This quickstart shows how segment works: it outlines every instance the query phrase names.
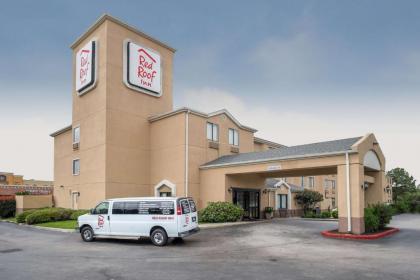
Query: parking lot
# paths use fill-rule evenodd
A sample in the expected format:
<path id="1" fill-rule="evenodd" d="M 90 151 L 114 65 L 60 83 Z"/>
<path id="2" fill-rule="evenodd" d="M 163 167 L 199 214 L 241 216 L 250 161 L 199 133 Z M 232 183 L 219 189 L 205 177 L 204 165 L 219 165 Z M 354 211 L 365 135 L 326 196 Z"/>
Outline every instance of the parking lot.
<path id="1" fill-rule="evenodd" d="M 101 240 L 91 243 L 84 243 L 76 233 L 63 233 L 25 227 L 8 223 L 0 223 L 0 279 L 7 279 L 418 279 L 420 272 L 420 215 L 401 215 L 393 218 L 392 226 L 400 227 L 402 231 L 395 235 L 381 240 L 369 241 L 356 241 L 325 239 L 320 234 L 320 230 L 337 228 L 336 222 L 307 221 L 299 219 L 278 219 L 268 222 L 221 228 L 202 230 L 199 234 L 186 238 L 184 242 L 170 244 L 162 248 L 153 246 L 149 240 L 134 241 L 124 240 Z"/>

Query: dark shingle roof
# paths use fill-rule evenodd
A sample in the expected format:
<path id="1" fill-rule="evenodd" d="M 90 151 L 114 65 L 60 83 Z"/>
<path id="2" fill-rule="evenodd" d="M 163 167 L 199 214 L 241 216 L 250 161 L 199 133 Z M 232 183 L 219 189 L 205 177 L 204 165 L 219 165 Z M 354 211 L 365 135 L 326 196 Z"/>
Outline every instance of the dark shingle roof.
<path id="1" fill-rule="evenodd" d="M 363 137 L 355 137 L 353 138 L 343 139 L 309 144 L 287 147 L 276 149 L 271 149 L 266 151 L 258 152 L 243 153 L 234 155 L 229 155 L 220 157 L 201 166 L 204 167 L 208 167 L 222 165 L 226 165 L 246 163 L 261 162 L 280 159 L 286 159 L 303 157 L 307 156 L 324 155 L 343 152 L 351 150 L 351 146 Z"/>

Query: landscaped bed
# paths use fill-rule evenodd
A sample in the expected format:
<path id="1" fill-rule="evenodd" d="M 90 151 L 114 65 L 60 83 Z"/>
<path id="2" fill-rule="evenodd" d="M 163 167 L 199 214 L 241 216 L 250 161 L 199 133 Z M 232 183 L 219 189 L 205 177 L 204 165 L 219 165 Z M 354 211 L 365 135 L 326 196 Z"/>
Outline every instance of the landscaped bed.
<path id="1" fill-rule="evenodd" d="M 348 239 L 369 240 L 381 238 L 394 234 L 400 230 L 396 228 L 387 227 L 391 220 L 393 212 L 391 206 L 379 203 L 378 204 L 372 205 L 364 209 L 364 218 L 365 228 L 366 232 L 362 234 L 342 233 L 338 232 L 338 230 L 326 231 L 320 233 L 325 237 L 343 239 Z"/>
<path id="2" fill-rule="evenodd" d="M 371 233 L 366 233 L 358 235 L 359 234 L 343 233 L 339 233 L 338 230 L 326 231 L 321 232 L 321 233 L 324 237 L 342 239 L 366 240 L 372 240 L 382 238 L 396 233 L 400 230 L 397 228 L 387 228 L 385 229 L 377 232 Z"/>

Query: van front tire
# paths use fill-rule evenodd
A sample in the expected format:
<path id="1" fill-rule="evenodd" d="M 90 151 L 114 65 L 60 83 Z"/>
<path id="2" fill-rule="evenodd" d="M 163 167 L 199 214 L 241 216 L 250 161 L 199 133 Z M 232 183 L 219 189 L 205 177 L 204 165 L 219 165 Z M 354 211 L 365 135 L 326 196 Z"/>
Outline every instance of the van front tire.
<path id="1" fill-rule="evenodd" d="M 168 238 L 167 234 L 166 233 L 164 229 L 159 228 L 154 230 L 153 230 L 150 237 L 152 242 L 155 246 L 164 246 L 167 244 Z"/>
<path id="2" fill-rule="evenodd" d="M 88 242 L 92 242 L 94 239 L 94 233 L 91 227 L 87 226 L 85 227 L 83 227 L 81 231 L 81 236 L 83 240 L 83 241 Z"/>

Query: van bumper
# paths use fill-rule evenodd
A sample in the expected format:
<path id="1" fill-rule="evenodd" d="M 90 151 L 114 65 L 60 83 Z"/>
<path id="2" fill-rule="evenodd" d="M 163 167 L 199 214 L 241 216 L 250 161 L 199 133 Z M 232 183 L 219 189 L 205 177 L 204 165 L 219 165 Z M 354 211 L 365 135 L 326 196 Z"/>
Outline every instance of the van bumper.
<path id="1" fill-rule="evenodd" d="M 178 233 L 178 237 L 186 237 L 190 235 L 194 234 L 200 231 L 200 229 L 201 228 L 197 227 L 193 229 L 188 231 Z"/>

